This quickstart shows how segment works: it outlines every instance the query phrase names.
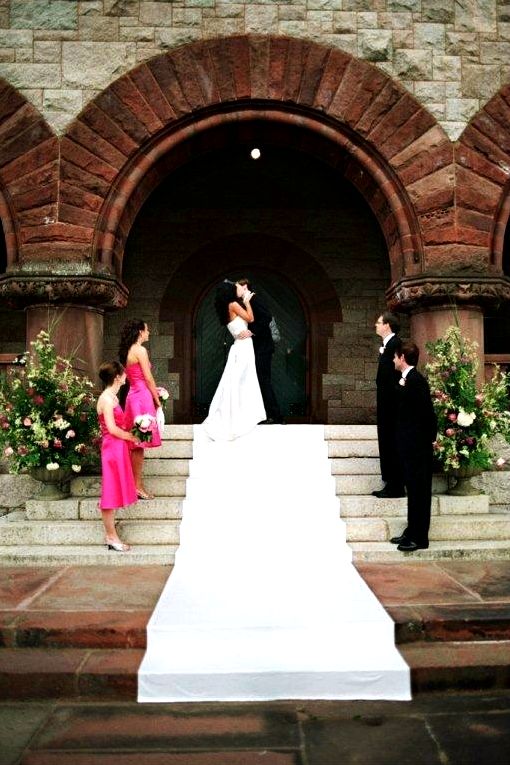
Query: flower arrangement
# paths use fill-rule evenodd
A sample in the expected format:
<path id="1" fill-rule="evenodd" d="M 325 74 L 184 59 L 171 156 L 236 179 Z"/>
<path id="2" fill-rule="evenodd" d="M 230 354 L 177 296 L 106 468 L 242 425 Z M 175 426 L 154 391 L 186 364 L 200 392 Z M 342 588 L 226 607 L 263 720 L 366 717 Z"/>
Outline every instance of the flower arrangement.
<path id="1" fill-rule="evenodd" d="M 152 440 L 152 433 L 156 424 L 156 418 L 149 414 L 142 414 L 135 417 L 133 426 L 131 432 L 138 438 L 140 442 L 147 442 Z"/>
<path id="2" fill-rule="evenodd" d="M 502 466 L 505 460 L 496 459 L 490 444 L 490 438 L 498 433 L 510 440 L 510 418 L 508 393 L 509 375 L 503 373 L 496 365 L 493 377 L 478 391 L 476 383 L 478 361 L 475 343 L 463 337 L 458 326 L 451 326 L 440 339 L 426 344 L 431 359 L 426 368 L 438 422 L 438 436 L 434 446 L 435 454 L 446 473 L 466 469 L 483 470 Z"/>
<path id="3" fill-rule="evenodd" d="M 84 464 L 94 463 L 98 453 L 98 431 L 91 381 L 74 374 L 70 360 L 58 356 L 49 334 L 42 330 L 31 344 L 32 350 L 24 354 L 18 361 L 18 366 L 10 368 L 0 384 L 0 448 L 3 457 L 7 458 L 10 472 L 17 473 L 25 469 L 44 468 L 51 472 L 62 468 L 79 473 Z"/>
<path id="4" fill-rule="evenodd" d="M 168 400 L 170 395 L 168 391 L 165 387 L 161 386 L 157 386 L 157 393 L 158 391 L 159 398 L 163 407 L 165 406 Z"/>

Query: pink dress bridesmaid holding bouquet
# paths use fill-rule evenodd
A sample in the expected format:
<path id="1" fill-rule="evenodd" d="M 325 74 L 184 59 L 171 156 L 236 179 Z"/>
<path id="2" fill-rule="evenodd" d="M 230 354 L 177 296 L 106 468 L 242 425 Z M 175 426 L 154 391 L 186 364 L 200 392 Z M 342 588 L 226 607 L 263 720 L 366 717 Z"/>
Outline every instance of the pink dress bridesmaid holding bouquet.
<path id="1" fill-rule="evenodd" d="M 99 376 L 105 388 L 97 400 L 97 411 L 102 436 L 101 447 L 102 480 L 100 506 L 105 532 L 105 540 L 108 549 L 124 553 L 130 549 L 129 545 L 123 544 L 118 536 L 115 526 L 115 509 L 132 504 L 138 500 L 129 453 L 128 444 L 138 446 L 138 439 L 125 426 L 125 418 L 117 396 L 120 388 L 126 380 L 126 375 L 123 367 L 118 361 L 101 364 Z"/>
<path id="2" fill-rule="evenodd" d="M 122 331 L 119 349 L 119 358 L 125 369 L 129 387 L 125 405 L 125 422 L 126 428 L 131 429 L 135 423 L 135 419 L 141 415 L 150 415 L 153 419 L 153 426 L 151 430 L 151 437 L 140 442 L 136 445 L 130 445 L 130 455 L 138 499 L 152 499 L 154 495 L 150 494 L 146 489 L 143 483 L 143 471 L 144 449 L 161 446 L 161 438 L 157 424 L 156 415 L 156 410 L 161 404 L 158 390 L 151 371 L 151 366 L 147 350 L 142 345 L 149 340 L 150 331 L 146 322 L 142 320 L 132 320 L 125 325 Z"/>

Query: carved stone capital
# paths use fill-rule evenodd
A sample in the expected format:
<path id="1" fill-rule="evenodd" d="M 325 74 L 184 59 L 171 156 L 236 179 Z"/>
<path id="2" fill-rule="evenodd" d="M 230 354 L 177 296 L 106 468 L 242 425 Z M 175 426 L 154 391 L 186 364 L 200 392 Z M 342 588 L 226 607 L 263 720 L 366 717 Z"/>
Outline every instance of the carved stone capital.
<path id="1" fill-rule="evenodd" d="M 429 306 L 451 304 L 481 306 L 492 305 L 503 302 L 510 302 L 510 278 L 502 276 L 482 276 L 452 277 L 423 275 L 418 277 L 404 278 L 392 285 L 386 292 L 387 301 L 391 310 L 402 311 L 412 311 L 418 308 L 425 308 Z"/>
<path id="2" fill-rule="evenodd" d="M 116 279 L 103 276 L 83 275 L 64 276 L 52 275 L 39 275 L 5 274 L 0 277 L 0 300 L 7 306 L 11 308 L 23 308 L 31 305 L 42 304 L 58 305 L 63 304 L 77 304 L 110 309 L 122 308 L 126 306 L 128 297 L 128 289 Z"/>

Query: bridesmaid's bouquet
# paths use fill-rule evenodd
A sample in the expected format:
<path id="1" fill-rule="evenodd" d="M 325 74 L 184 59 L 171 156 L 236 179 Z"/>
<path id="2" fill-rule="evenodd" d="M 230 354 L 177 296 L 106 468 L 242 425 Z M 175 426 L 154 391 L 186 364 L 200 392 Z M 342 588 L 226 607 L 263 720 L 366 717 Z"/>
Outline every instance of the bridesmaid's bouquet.
<path id="1" fill-rule="evenodd" d="M 164 431 L 165 419 L 165 415 L 164 408 L 169 398 L 169 393 L 167 389 L 162 386 L 158 386 L 157 389 L 161 404 L 156 410 L 156 418 L 157 424 L 161 437 L 163 437 Z"/>
<path id="2" fill-rule="evenodd" d="M 158 395 L 163 407 L 164 407 L 169 398 L 169 394 L 168 390 L 164 387 L 162 386 L 158 386 L 157 389 Z"/>
<path id="3" fill-rule="evenodd" d="M 138 439 L 141 442 L 147 442 L 152 440 L 152 435 L 156 422 L 156 418 L 149 414 L 143 414 L 137 416 L 134 420 L 134 424 L 131 431 Z"/>

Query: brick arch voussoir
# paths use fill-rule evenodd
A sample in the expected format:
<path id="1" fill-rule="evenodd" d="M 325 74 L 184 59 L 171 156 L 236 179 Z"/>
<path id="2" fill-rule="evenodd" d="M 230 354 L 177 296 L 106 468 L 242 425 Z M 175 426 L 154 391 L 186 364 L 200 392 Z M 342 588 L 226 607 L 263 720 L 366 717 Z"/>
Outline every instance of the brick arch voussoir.
<path id="1" fill-rule="evenodd" d="M 221 121 L 234 107 L 247 108 L 256 104 L 259 109 L 278 107 L 294 114 L 294 118 L 316 116 L 315 130 L 335 127 L 351 143 L 353 153 L 363 154 L 376 170 L 396 220 L 401 257 L 419 266 L 423 248 L 421 226 L 430 228 L 430 212 L 436 201 L 418 186 L 429 176 L 452 164 L 452 150 L 448 137 L 430 114 L 404 88 L 372 64 L 315 42 L 285 37 L 246 35 L 194 42 L 150 59 L 115 81 L 83 109 L 62 139 L 61 216 L 66 222 L 94 229 L 93 259 L 121 246 L 121 239 L 109 225 L 119 218 L 121 210 L 155 157 L 162 142 L 168 142 L 176 131 L 193 133 L 199 118 Z"/>
<path id="2" fill-rule="evenodd" d="M 483 108 L 474 116 L 460 137 L 456 151 L 456 159 L 458 179 L 458 212 L 460 225 L 464 226 L 466 239 L 477 234 L 486 251 L 489 266 L 498 272 L 502 271 L 503 248 L 505 233 L 510 217 L 510 84 L 507 84 L 485 104 Z"/>
<path id="3" fill-rule="evenodd" d="M 40 241 L 57 218 L 58 185 L 59 171 L 58 163 L 59 155 L 57 138 L 40 113 L 18 90 L 5 80 L 0 77 L 0 216 L 5 236 L 7 255 L 7 269 L 15 268 L 21 260 L 41 255 Z"/>

